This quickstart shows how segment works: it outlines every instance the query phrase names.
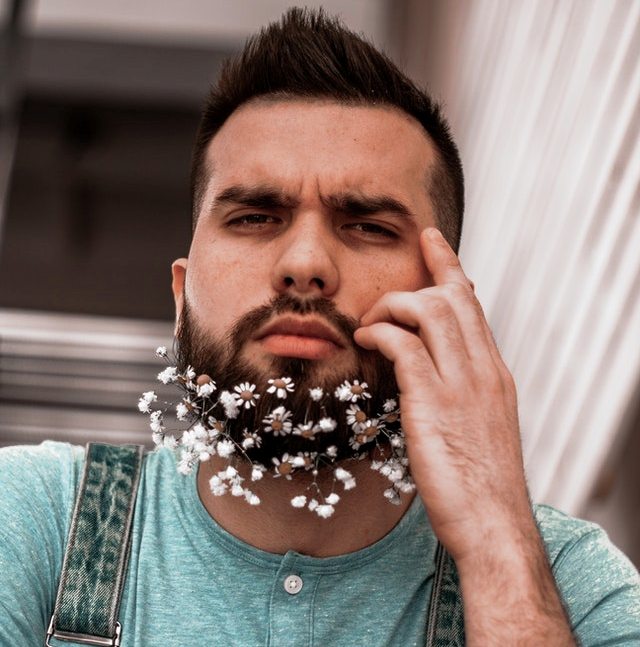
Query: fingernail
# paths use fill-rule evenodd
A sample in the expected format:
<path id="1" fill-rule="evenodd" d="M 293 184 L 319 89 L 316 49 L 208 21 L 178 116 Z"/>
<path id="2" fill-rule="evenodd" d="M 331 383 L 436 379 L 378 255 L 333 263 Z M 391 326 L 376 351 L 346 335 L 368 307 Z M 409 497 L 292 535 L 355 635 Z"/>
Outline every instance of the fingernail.
<path id="1" fill-rule="evenodd" d="M 427 233 L 428 237 L 432 240 L 437 241 L 441 240 L 442 236 L 440 232 L 437 228 L 428 228 Z"/>

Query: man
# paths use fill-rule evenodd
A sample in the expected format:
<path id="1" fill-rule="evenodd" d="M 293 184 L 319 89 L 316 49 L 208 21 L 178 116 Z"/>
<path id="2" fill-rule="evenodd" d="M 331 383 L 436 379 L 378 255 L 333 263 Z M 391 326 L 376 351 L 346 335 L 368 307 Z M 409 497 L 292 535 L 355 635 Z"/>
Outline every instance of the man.
<path id="1" fill-rule="evenodd" d="M 372 47 L 321 14 L 292 10 L 249 43 L 239 58 L 224 69 L 204 111 L 193 163 L 194 231 L 189 256 L 173 264 L 173 289 L 176 301 L 179 368 L 188 392 L 178 417 L 200 421 L 183 441 L 182 474 L 169 451 L 147 456 L 140 484 L 121 610 L 122 645 L 424 645 L 438 540 L 455 562 L 464 610 L 464 634 L 468 645 L 631 645 L 640 643 L 640 586 L 635 570 L 596 527 L 543 506 L 531 511 L 523 469 L 514 383 L 456 255 L 462 218 L 462 174 L 456 148 L 436 107 Z M 39 645 L 51 617 L 83 450 L 47 442 L 39 448 L 6 450 L 2 459 L 0 644 Z M 200 412 L 215 384 L 227 421 Z M 403 434 L 378 432 L 391 420 L 377 411 L 393 412 L 398 392 Z M 413 481 L 379 467 L 390 455 L 401 470 L 405 444 Z M 157 442 L 166 444 L 168 436 L 155 418 Z M 198 429 L 215 443 L 197 445 Z M 154 401 L 154 394 L 144 394 L 141 409 Z"/>

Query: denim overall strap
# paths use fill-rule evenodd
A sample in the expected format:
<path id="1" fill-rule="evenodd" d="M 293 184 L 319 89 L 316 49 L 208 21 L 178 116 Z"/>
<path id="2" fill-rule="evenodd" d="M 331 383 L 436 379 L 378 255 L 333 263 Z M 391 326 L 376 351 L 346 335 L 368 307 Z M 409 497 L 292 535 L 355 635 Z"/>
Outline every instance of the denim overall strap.
<path id="1" fill-rule="evenodd" d="M 435 555 L 435 573 L 428 613 L 426 647 L 463 647 L 465 643 L 463 608 L 458 576 L 454 561 L 448 554 L 440 542 L 438 542 Z"/>
<path id="2" fill-rule="evenodd" d="M 59 640 L 89 645 L 116 646 L 120 644 L 120 626 L 118 622 L 118 613 L 129 553 L 130 535 L 144 447 L 137 445 L 116 446 L 99 443 L 88 443 L 83 474 L 75 504 L 54 610 L 50 623 L 45 644 L 50 646 L 49 639 L 53 637 Z"/>

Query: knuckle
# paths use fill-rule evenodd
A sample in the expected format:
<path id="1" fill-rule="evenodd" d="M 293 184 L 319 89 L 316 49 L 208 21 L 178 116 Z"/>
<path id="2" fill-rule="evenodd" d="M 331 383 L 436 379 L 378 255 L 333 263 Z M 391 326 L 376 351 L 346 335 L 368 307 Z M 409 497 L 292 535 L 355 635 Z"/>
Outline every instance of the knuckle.
<path id="1" fill-rule="evenodd" d="M 447 259 L 446 260 L 446 265 L 450 268 L 456 268 L 460 267 L 460 262 L 458 256 L 452 253 L 453 254 L 448 255 Z"/>
<path id="2" fill-rule="evenodd" d="M 445 298 L 433 296 L 427 303 L 427 308 L 431 317 L 445 320 L 452 318 L 453 314 L 450 304 Z"/>
<path id="3" fill-rule="evenodd" d="M 469 286 L 459 282 L 454 282 L 456 283 L 451 283 L 448 287 L 450 294 L 455 298 L 460 298 L 458 299 L 467 298 L 472 294 L 472 292 Z"/>

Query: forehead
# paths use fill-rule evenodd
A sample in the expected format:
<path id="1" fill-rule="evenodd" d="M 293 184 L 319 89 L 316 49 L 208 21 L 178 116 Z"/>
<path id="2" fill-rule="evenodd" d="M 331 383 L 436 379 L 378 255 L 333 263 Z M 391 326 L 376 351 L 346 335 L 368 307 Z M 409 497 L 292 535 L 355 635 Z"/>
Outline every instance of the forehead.
<path id="1" fill-rule="evenodd" d="M 206 156 L 208 183 L 206 194 L 211 198 L 221 189 L 232 183 L 276 183 L 292 194 L 303 193 L 314 188 L 318 191 L 355 190 L 402 194 L 404 199 L 425 199 L 428 173 L 435 161 L 433 145 L 419 122 L 404 112 L 390 107 L 347 105 L 330 101 L 304 100 L 261 100 L 246 104 L 233 113 L 209 143 Z"/>

